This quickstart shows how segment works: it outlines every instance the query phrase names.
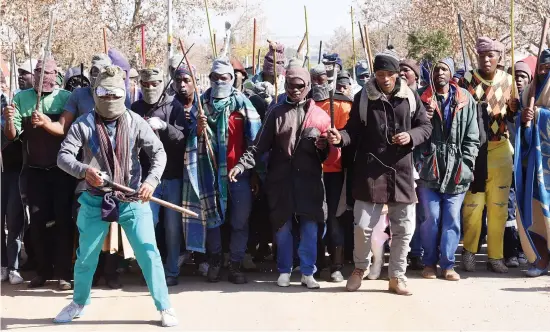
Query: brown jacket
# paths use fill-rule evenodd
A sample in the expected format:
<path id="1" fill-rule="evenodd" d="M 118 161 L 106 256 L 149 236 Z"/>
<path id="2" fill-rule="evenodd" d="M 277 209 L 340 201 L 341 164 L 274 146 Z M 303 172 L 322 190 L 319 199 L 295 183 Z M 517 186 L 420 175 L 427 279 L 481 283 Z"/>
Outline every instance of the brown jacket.
<path id="1" fill-rule="evenodd" d="M 409 88 L 404 80 L 398 79 L 396 85 L 396 91 L 388 100 L 380 91 L 377 86 L 374 77 L 367 83 L 361 92 L 356 94 L 348 123 L 342 132 L 342 146 L 357 143 L 357 150 L 354 163 L 353 186 L 352 191 L 354 199 L 374 203 L 417 203 L 417 198 L 415 192 L 412 149 L 427 140 L 430 136 L 432 128 L 431 122 L 427 119 L 425 109 L 417 93 Z M 402 132 L 409 132 L 412 141 L 406 146 L 398 146 L 392 143 L 392 136 Z"/>

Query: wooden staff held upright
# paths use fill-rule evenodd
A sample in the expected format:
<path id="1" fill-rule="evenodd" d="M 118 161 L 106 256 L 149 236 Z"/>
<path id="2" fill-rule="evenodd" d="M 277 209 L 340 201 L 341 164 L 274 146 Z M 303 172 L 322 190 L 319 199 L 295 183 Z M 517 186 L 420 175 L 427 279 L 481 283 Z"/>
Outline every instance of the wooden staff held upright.
<path id="1" fill-rule="evenodd" d="M 198 96 L 198 87 L 194 72 L 191 65 L 186 52 L 183 42 L 180 37 L 179 43 L 182 50 L 185 60 L 190 72 L 192 81 L 194 88 Z M 217 164 L 214 152 L 208 137 L 207 131 L 203 131 L 204 136 L 208 153 L 213 163 L 214 168 L 217 169 Z M 197 103 L 198 107 L 198 115 L 201 116 L 205 114 L 203 110 L 201 101 L 199 95 L 199 99 Z"/>

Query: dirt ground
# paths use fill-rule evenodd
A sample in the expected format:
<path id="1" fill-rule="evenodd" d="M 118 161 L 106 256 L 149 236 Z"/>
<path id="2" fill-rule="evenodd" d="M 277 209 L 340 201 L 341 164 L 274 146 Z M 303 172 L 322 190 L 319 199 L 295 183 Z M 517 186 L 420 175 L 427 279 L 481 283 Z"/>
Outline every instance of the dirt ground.
<path id="1" fill-rule="evenodd" d="M 417 271 L 408 271 L 409 286 L 415 293 L 410 297 L 400 297 L 387 292 L 387 280 L 365 281 L 359 291 L 351 293 L 345 291 L 345 283 L 337 284 L 321 281 L 321 289 L 311 291 L 299 285 L 299 272 L 293 273 L 293 285 L 287 289 L 276 286 L 277 273 L 272 271 L 274 263 L 262 264 L 263 272 L 248 273 L 249 283 L 245 285 L 233 285 L 225 280 L 211 285 L 199 276 L 181 276 L 179 285 L 170 288 L 171 300 L 181 324 L 172 330 L 182 331 L 213 330 L 255 331 L 262 330 L 325 330 L 338 331 L 361 330 L 401 330 L 414 331 L 451 330 L 455 331 L 550 330 L 550 276 L 533 279 L 523 278 L 523 268 L 513 269 L 507 275 L 498 275 L 486 271 L 484 262 L 479 262 L 476 273 L 466 273 L 459 270 L 463 278 L 460 282 L 422 279 Z M 92 303 L 81 318 L 67 325 L 54 325 L 51 320 L 71 299 L 72 291 L 59 292 L 52 281 L 42 289 L 28 290 L 26 284 L 14 286 L 2 282 L 1 297 L 1 329 L 12 331 L 160 331 L 159 316 L 145 286 L 141 285 L 138 275 L 133 274 L 122 277 L 123 290 L 92 289 Z M 347 265 L 344 275 L 348 276 L 352 267 Z"/>

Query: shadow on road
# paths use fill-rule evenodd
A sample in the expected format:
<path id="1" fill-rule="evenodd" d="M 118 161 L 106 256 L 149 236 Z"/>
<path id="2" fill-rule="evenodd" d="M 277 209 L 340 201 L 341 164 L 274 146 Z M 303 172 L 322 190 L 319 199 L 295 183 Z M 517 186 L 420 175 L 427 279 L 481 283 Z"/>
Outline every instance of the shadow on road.
<path id="1" fill-rule="evenodd" d="M 2 317 L 0 326 L 2 331 L 6 330 L 17 329 L 39 328 L 43 327 L 52 326 L 60 326 L 59 324 L 55 324 L 52 322 L 52 318 L 48 318 L 28 319 L 20 318 Z M 72 325 L 138 325 L 145 325 L 160 326 L 159 321 L 129 320 L 118 320 L 98 321 L 100 320 L 92 321 L 88 321 L 80 319 L 77 319 L 70 323 Z"/>

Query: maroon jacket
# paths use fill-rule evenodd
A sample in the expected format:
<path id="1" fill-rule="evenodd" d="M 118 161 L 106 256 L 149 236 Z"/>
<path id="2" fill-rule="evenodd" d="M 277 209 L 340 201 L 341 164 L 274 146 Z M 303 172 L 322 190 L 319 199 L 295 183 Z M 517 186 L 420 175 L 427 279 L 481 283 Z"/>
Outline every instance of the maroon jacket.
<path id="1" fill-rule="evenodd" d="M 330 117 L 309 98 L 298 105 L 284 102 L 275 106 L 269 111 L 253 145 L 249 147 L 236 166 L 242 170 L 254 168 L 255 160 L 266 152 L 270 151 L 265 186 L 271 220 L 275 229 L 279 229 L 290 219 L 293 214 L 321 223 L 325 222 L 325 211 L 323 207 L 325 198 L 322 177 L 322 163 L 326 160 L 331 160 L 337 158 L 337 149 L 330 146 L 323 150 L 316 149 L 315 140 L 330 128 Z M 299 116 L 304 110 L 306 114 L 301 122 Z"/>

